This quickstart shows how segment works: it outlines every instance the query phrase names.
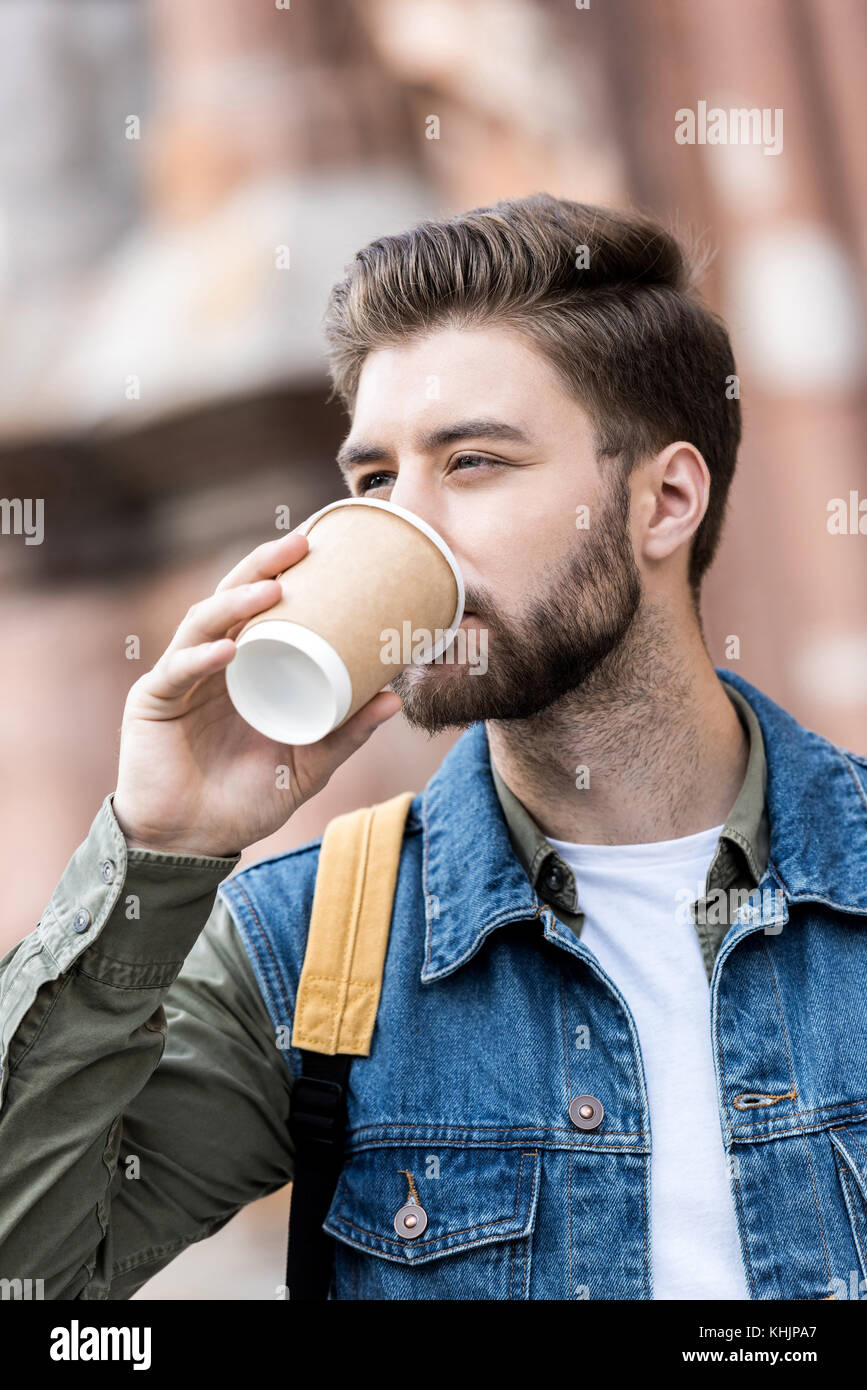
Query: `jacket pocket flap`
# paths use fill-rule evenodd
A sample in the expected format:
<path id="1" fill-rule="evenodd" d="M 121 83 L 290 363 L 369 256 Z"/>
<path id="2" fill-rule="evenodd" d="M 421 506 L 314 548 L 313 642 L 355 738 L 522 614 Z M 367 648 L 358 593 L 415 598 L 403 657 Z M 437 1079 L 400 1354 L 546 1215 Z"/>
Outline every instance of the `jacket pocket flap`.
<path id="1" fill-rule="evenodd" d="M 516 1149 L 383 1147 L 359 1151 L 349 1158 L 339 1180 L 323 1230 L 352 1246 L 403 1264 L 423 1263 L 460 1250 L 529 1235 L 535 1220 L 539 1180 L 538 1152 Z M 411 1222 L 401 1221 L 397 1214 L 415 1201 L 420 1212 L 410 1212 Z"/>

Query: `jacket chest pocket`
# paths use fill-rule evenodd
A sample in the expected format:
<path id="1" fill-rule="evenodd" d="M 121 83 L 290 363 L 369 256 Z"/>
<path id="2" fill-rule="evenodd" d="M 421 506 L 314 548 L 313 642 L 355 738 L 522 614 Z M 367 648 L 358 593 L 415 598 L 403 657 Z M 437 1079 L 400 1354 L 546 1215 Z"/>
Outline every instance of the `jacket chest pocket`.
<path id="1" fill-rule="evenodd" d="M 867 1298 L 867 1121 L 838 1125 L 827 1132 L 834 1149 L 837 1172 L 851 1228 L 852 1235 L 860 1266 L 860 1279 L 854 1279 L 850 1272 L 847 1290 L 839 1289 L 837 1296 Z"/>
<path id="2" fill-rule="evenodd" d="M 539 1153 L 535 1150 L 452 1147 L 433 1144 L 415 1147 L 382 1145 L 349 1155 L 323 1228 L 336 1240 L 332 1296 L 341 1299 L 527 1299 L 532 1235 L 535 1223 L 539 1181 Z"/>

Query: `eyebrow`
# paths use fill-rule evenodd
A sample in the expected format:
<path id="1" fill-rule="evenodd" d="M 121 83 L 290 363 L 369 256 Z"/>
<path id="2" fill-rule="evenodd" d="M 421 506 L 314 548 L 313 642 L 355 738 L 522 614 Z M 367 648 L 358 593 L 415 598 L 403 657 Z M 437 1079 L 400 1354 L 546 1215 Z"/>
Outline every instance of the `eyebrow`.
<path id="1" fill-rule="evenodd" d="M 478 418 L 460 421 L 422 433 L 417 439 L 417 447 L 424 452 L 432 452 L 437 449 L 467 439 L 494 439 L 526 444 L 534 442 L 523 430 L 506 422 L 492 419 Z M 337 454 L 337 464 L 345 479 L 356 468 L 366 463 L 379 462 L 393 458 L 392 451 L 382 444 L 361 444 L 349 445 L 344 442 Z"/>

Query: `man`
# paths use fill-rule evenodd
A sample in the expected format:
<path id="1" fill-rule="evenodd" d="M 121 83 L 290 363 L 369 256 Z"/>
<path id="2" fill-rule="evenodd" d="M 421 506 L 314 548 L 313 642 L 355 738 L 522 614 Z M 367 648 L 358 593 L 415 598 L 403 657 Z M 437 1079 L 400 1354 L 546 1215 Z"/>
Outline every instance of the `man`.
<path id="1" fill-rule="evenodd" d="M 291 1026 L 320 842 L 253 866 L 222 885 L 244 847 L 275 831 L 398 706 L 420 729 L 467 728 L 407 817 L 383 987 L 371 1052 L 350 1071 L 347 1159 L 324 1227 L 334 1239 L 333 1297 L 526 1299 L 835 1298 L 867 1285 L 867 759 L 831 746 L 733 673 L 715 671 L 702 637 L 698 594 L 719 539 L 741 428 L 727 331 L 700 303 L 676 240 L 650 221 L 538 195 L 421 226 L 364 247 L 332 295 L 326 320 L 332 380 L 353 422 L 339 459 L 352 495 L 386 498 L 421 515 L 445 537 L 465 573 L 468 628 L 487 630 L 488 670 L 444 661 L 408 670 L 321 745 L 287 750 L 252 731 L 228 703 L 223 674 L 242 624 L 280 596 L 274 576 L 304 555 L 307 541 L 296 533 L 259 547 L 185 616 L 162 659 L 131 688 L 124 716 L 118 777 L 36 929 L 2 962 L 0 1273 L 43 1278 L 49 1298 L 127 1298 L 181 1250 L 293 1176 L 286 1117 L 299 1054 L 279 1042 Z M 421 1233 L 396 1229 L 394 1217 L 410 1196 L 425 1212 Z M 274 766 L 289 762 L 291 792 L 275 785 Z"/>

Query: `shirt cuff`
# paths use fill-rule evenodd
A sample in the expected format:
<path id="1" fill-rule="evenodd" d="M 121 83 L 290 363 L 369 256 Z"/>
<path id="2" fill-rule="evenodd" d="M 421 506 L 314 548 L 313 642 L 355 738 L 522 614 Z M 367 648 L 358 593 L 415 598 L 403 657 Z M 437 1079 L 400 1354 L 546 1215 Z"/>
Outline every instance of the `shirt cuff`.
<path id="1" fill-rule="evenodd" d="M 37 929 L 42 942 L 62 972 L 75 962 L 85 974 L 120 988 L 162 987 L 172 984 L 210 914 L 219 883 L 231 873 L 242 854 L 221 857 L 129 848 L 113 812 L 111 792 L 95 817 L 87 837 L 72 855 Z"/>

